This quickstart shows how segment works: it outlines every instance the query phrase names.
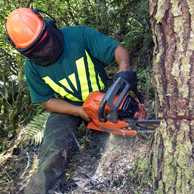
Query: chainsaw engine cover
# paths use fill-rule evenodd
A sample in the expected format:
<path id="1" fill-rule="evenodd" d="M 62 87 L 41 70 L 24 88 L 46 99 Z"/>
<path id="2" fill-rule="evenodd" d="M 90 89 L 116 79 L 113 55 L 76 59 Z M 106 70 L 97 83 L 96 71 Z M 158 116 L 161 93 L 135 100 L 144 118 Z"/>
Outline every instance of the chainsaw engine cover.
<path id="1" fill-rule="evenodd" d="M 124 100 L 126 101 L 124 102 L 122 107 L 121 110 L 118 111 L 118 118 L 121 120 L 125 118 L 135 119 L 139 119 L 137 118 L 135 118 L 135 114 L 136 112 L 140 112 L 141 110 L 139 108 L 139 103 L 130 96 L 126 96 L 128 97 Z"/>

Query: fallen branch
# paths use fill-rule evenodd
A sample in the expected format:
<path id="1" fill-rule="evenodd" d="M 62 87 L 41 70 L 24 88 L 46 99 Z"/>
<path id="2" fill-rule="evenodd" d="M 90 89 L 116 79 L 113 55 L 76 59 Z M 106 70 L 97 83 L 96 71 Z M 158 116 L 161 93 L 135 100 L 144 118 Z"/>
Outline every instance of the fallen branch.
<path id="1" fill-rule="evenodd" d="M 30 159 L 29 155 L 27 151 L 25 151 L 28 158 L 28 162 L 26 167 L 23 173 L 20 177 L 20 179 L 22 179 L 30 165 Z"/>

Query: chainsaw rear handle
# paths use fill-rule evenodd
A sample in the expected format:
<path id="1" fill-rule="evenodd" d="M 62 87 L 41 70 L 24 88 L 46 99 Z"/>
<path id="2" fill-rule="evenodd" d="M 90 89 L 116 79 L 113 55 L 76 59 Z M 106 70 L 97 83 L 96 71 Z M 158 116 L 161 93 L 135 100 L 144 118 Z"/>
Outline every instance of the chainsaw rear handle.
<path id="1" fill-rule="evenodd" d="M 98 112 L 98 120 L 101 122 L 105 122 L 108 120 L 107 119 L 109 120 L 114 123 L 117 123 L 118 117 L 118 111 L 119 107 L 126 95 L 130 88 L 130 84 L 124 79 L 125 78 L 119 77 L 110 87 L 106 93 L 105 94 L 100 104 Z M 113 111 L 111 115 L 111 118 L 108 118 L 106 119 L 104 116 L 104 109 L 107 103 L 111 107 Z M 138 98 L 141 104 L 143 102 L 143 98 L 142 96 L 137 89 L 133 90 L 133 91 Z M 119 96 L 119 97 L 115 103 L 114 105 L 113 102 L 113 101 L 119 90 L 122 86 L 124 82 L 125 85 L 122 91 Z"/>

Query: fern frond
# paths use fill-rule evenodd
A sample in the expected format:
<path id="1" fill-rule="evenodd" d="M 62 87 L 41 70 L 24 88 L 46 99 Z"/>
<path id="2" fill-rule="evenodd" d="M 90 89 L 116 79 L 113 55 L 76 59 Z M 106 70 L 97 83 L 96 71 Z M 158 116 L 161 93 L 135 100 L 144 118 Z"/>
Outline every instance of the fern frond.
<path id="1" fill-rule="evenodd" d="M 44 133 L 46 122 L 50 114 L 49 112 L 45 112 L 45 113 L 35 116 L 31 122 L 27 125 L 25 130 L 25 134 L 28 140 L 31 140 L 31 142 L 37 144 L 41 143 L 44 136 Z"/>

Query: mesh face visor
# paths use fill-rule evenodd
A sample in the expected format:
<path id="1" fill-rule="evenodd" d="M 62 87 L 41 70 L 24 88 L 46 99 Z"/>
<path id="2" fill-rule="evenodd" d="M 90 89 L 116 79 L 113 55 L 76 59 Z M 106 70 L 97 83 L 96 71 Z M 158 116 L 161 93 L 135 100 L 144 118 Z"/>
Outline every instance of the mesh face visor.
<path id="1" fill-rule="evenodd" d="M 30 47 L 22 51 L 20 51 L 21 53 L 22 54 L 39 65 L 46 66 L 47 66 L 53 63 L 59 58 L 63 51 L 64 47 L 64 39 L 62 31 L 61 31 L 58 29 L 54 28 L 49 25 L 45 25 L 44 29 L 40 35 L 40 37 L 38 37 L 39 41 L 34 41 L 37 43 L 30 46 Z"/>

